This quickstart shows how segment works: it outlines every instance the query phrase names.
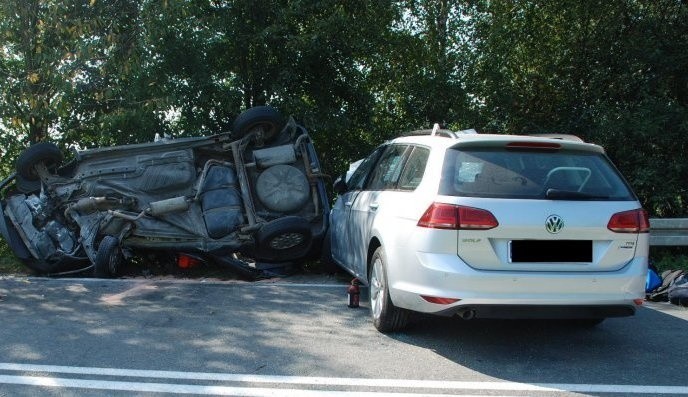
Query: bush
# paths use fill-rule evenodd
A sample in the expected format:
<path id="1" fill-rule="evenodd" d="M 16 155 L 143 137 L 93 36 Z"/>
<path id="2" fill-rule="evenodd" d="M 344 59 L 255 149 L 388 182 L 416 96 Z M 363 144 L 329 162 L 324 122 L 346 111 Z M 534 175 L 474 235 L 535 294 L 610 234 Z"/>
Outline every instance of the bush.
<path id="1" fill-rule="evenodd" d="M 683 269 L 688 271 L 688 247 L 651 247 L 650 252 L 650 262 L 656 266 L 660 273 L 665 270 L 676 269 Z"/>

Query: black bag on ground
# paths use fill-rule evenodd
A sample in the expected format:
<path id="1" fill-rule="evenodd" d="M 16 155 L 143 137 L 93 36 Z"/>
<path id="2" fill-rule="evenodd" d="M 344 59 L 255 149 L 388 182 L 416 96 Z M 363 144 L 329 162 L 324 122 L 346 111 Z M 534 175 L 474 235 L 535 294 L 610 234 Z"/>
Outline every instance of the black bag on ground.
<path id="1" fill-rule="evenodd" d="M 685 270 L 667 270 L 661 273 L 662 281 L 662 285 L 646 296 L 647 300 L 655 302 L 664 302 L 669 301 L 669 289 L 675 282 L 678 278 L 685 275 Z"/>
<path id="2" fill-rule="evenodd" d="M 688 306 L 688 275 L 684 274 L 679 277 L 675 279 L 674 283 L 669 287 L 668 292 L 668 298 L 671 303 L 677 305 L 684 306 Z"/>

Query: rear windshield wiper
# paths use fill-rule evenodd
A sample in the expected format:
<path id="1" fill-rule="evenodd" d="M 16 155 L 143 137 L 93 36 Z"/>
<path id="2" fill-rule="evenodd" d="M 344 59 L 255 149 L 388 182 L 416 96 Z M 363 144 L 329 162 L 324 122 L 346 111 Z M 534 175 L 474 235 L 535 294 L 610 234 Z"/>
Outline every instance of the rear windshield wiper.
<path id="1" fill-rule="evenodd" d="M 605 199 L 609 199 L 609 196 L 586 193 L 576 191 L 572 191 L 562 190 L 550 188 L 545 192 L 545 197 L 549 199 L 577 199 L 584 200 Z"/>

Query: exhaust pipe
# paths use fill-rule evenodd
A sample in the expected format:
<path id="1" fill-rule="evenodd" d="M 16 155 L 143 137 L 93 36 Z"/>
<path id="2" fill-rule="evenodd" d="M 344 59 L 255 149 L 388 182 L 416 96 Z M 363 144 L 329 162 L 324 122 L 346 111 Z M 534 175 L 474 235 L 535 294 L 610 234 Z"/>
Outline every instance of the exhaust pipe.
<path id="1" fill-rule="evenodd" d="M 474 309 L 464 309 L 462 310 L 457 312 L 457 316 L 464 320 L 470 320 L 474 318 L 476 313 Z"/>

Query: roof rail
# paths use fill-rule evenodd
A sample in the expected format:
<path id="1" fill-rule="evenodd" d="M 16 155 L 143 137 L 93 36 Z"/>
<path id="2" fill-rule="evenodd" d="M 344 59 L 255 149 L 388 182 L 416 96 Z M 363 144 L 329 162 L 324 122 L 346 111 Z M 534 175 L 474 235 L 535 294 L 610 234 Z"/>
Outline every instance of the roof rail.
<path id="1" fill-rule="evenodd" d="M 437 123 L 436 122 L 433 126 L 431 136 L 435 136 L 439 130 L 440 129 L 440 125 Z"/>
<path id="2" fill-rule="evenodd" d="M 444 137 L 456 139 L 461 135 L 470 134 L 477 134 L 477 131 L 474 129 L 469 129 L 458 131 L 454 131 L 447 129 L 442 129 L 437 122 L 435 123 L 432 129 L 424 129 L 409 131 L 402 134 L 401 136 L 419 136 L 426 135 Z"/>

